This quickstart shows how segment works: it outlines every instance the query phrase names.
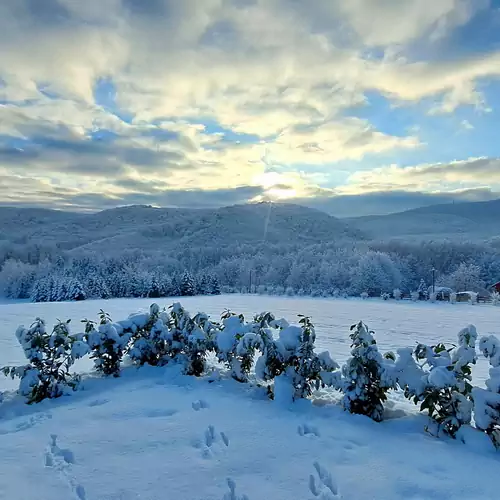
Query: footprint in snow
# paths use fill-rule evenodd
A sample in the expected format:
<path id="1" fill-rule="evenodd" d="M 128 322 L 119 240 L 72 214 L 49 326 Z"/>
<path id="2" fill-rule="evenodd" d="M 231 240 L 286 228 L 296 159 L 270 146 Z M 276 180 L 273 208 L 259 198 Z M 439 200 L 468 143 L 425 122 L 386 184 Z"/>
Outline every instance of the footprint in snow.
<path id="1" fill-rule="evenodd" d="M 45 467 L 53 469 L 58 472 L 62 480 L 67 484 L 76 500 L 86 500 L 86 495 L 84 487 L 76 480 L 72 473 L 72 467 L 75 463 L 75 457 L 73 453 L 70 449 L 60 448 L 57 443 L 57 434 L 52 434 L 44 455 L 44 463 Z"/>
<path id="2" fill-rule="evenodd" d="M 319 437 L 320 435 L 318 428 L 314 426 L 313 426 L 306 423 L 303 424 L 298 426 L 297 431 L 297 432 L 300 436 L 313 437 Z"/>
<path id="3" fill-rule="evenodd" d="M 205 431 L 202 439 L 196 440 L 193 444 L 194 447 L 201 450 L 202 457 L 208 459 L 223 453 L 229 446 L 230 442 L 228 436 L 223 432 L 217 432 L 213 425 L 209 425 Z"/>
<path id="4" fill-rule="evenodd" d="M 240 496 L 239 497 L 236 493 L 236 483 L 230 478 L 228 478 L 227 481 L 229 492 L 225 494 L 222 500 L 249 500 L 248 496 L 244 494 Z"/>
<path id="5" fill-rule="evenodd" d="M 323 500 L 334 500 L 342 498 L 338 492 L 338 488 L 335 480 L 329 471 L 322 466 L 319 462 L 314 462 L 313 465 L 316 471 L 316 475 L 311 474 L 309 478 L 309 488 L 314 497 Z"/>
<path id="6" fill-rule="evenodd" d="M 197 400 L 192 403 L 192 408 L 196 411 L 200 411 L 200 410 L 209 408 L 209 404 L 204 400 Z"/>
<path id="7" fill-rule="evenodd" d="M 8 429 L 0 429 L 0 435 L 10 434 L 24 431 L 29 429 L 47 420 L 50 420 L 53 416 L 49 413 L 40 413 L 29 417 L 29 419 L 21 422 L 17 424 L 12 428 Z"/>

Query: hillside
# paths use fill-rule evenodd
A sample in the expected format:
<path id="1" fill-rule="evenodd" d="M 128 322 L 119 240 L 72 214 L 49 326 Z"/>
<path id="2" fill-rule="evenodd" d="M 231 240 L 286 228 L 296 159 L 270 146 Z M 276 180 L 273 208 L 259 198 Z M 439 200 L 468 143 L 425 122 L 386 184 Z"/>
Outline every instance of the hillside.
<path id="1" fill-rule="evenodd" d="M 344 219 L 349 225 L 358 229 L 372 239 L 402 238 L 427 239 L 439 239 L 470 240 L 494 238 L 500 236 L 500 199 L 482 202 L 469 202 L 428 206 L 393 214 L 378 216 L 372 216 Z"/>
<path id="2" fill-rule="evenodd" d="M 361 232 L 351 228 L 344 222 L 317 210 L 290 204 L 263 204 L 240 205 L 212 210 L 178 209 L 174 208 L 155 208 L 147 206 L 132 206 L 113 209 L 91 214 L 85 214 L 34 209 L 0 208 L 0 240 L 18 244 L 39 242 L 56 245 L 65 249 L 88 247 L 131 249 L 138 248 L 158 249 L 190 245 L 226 245 L 236 243 L 253 243 L 266 241 L 271 243 L 320 242 L 362 238 Z"/>

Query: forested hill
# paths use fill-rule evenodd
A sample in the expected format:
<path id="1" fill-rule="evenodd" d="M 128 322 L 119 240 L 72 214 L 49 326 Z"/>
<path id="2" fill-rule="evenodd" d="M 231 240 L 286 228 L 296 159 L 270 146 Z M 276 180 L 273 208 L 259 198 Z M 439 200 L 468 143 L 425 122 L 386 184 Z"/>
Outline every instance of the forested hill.
<path id="1" fill-rule="evenodd" d="M 147 249 L 172 248 L 178 245 L 191 245 L 195 246 L 266 242 L 273 243 L 315 243 L 359 239 L 364 238 L 360 230 L 350 228 L 348 224 L 317 210 L 296 205 L 260 203 L 227 207 L 211 210 L 164 208 L 156 208 L 145 206 L 132 206 L 107 210 L 98 213 L 86 214 L 34 209 L 0 208 L 0 240 L 17 244 L 38 243 L 68 249 L 83 247 L 90 248 L 129 249 Z"/>
<path id="2" fill-rule="evenodd" d="M 394 238 L 429 240 L 483 240 L 500 236 L 500 199 L 482 202 L 452 203 L 428 206 L 388 215 L 372 216 L 344 219 L 349 225 L 358 229 L 366 234 L 368 238 L 384 240 Z"/>

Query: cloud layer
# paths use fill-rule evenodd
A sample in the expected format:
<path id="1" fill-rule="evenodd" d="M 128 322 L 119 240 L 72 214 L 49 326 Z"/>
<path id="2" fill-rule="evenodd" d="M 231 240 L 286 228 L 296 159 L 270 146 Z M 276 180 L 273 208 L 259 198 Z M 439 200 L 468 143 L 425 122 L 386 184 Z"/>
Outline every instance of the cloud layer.
<path id="1" fill-rule="evenodd" d="M 0 198 L 2 204 L 41 205 L 61 208 L 92 209 L 137 202 L 162 205 L 211 206 L 262 199 L 305 198 L 381 191 L 442 192 L 472 189 L 500 190 L 497 156 L 468 160 L 471 155 L 442 158 L 426 132 L 429 122 L 434 127 L 456 115 L 456 133 L 480 134 L 476 124 L 484 115 L 495 116 L 495 102 L 490 102 L 485 85 L 500 76 L 500 52 L 485 46 L 470 52 L 457 35 L 473 26 L 474 20 L 487 14 L 490 23 L 498 22 L 497 12 L 487 0 L 353 0 L 346 2 L 339 0 L 124 0 L 3 0 L 0 5 Z"/>

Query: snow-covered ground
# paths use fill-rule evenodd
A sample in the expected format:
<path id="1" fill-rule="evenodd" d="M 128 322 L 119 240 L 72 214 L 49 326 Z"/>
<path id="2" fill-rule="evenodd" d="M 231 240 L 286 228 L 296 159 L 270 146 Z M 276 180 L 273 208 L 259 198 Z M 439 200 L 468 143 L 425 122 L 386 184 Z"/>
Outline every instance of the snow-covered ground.
<path id="1" fill-rule="evenodd" d="M 130 500 L 134 499 L 211 500 L 249 500 L 368 499 L 498 499 L 497 473 L 500 468 L 500 456 L 475 434 L 468 447 L 457 441 L 435 439 L 424 433 L 425 417 L 394 410 L 411 408 L 393 395 L 388 405 L 390 418 L 381 423 L 346 413 L 329 402 L 329 394 L 319 394 L 314 404 L 306 400 L 285 408 L 268 400 L 262 390 L 230 380 L 197 379 L 180 375 L 176 367 L 126 369 L 120 379 L 86 379 L 85 390 L 67 397 L 28 407 L 9 400 L 0 405 L 0 498 L 68 500 Z M 361 319 L 374 329 L 381 350 L 391 350 L 416 343 L 454 342 L 459 329 L 471 323 L 483 334 L 500 333 L 500 307 L 351 300 L 234 296 L 184 298 L 181 303 L 193 313 L 200 309 L 216 317 L 226 308 L 249 315 L 266 310 L 293 321 L 297 313 L 310 315 L 317 328 L 317 347 L 329 350 L 333 358 L 342 363 L 349 353 L 349 325 Z M 38 315 L 51 324 L 57 319 L 73 318 L 73 332 L 80 329 L 79 319 L 94 318 L 103 307 L 116 321 L 150 305 L 151 300 L 118 300 L 44 304 L 0 303 L 0 365 L 25 362 L 13 332 L 20 323 L 28 324 Z M 487 364 L 481 361 L 474 371 L 475 384 L 481 385 L 487 373 Z M 7 379 L 0 379 L 2 389 L 14 387 Z M 231 496 L 228 478 L 236 484 L 235 496 Z M 78 366 L 79 371 L 91 369 L 88 360 Z M 170 303 L 159 299 L 161 305 Z"/>

